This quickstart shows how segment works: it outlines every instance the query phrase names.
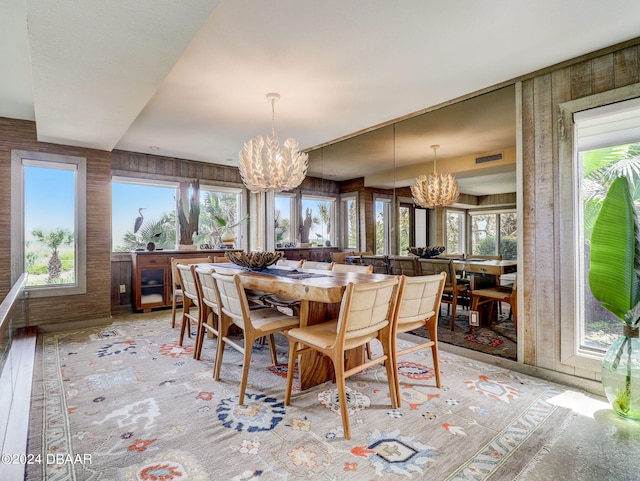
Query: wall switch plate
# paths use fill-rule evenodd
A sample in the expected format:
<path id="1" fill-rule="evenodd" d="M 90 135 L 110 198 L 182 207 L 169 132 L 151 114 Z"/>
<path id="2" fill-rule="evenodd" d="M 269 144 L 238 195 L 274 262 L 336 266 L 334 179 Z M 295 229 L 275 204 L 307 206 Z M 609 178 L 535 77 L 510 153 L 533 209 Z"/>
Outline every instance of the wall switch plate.
<path id="1" fill-rule="evenodd" d="M 479 325 L 479 312 L 477 311 L 471 310 L 469 314 L 469 322 L 470 326 L 478 327 Z"/>
<path id="2" fill-rule="evenodd" d="M 122 284 L 119 287 L 119 292 L 122 293 L 126 293 L 126 285 Z"/>

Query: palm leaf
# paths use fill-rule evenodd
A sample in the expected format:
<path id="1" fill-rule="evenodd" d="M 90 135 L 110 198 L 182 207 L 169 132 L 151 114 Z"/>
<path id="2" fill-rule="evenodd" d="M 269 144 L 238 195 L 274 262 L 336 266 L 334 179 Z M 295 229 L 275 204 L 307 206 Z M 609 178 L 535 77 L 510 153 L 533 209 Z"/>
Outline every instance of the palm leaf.
<path id="1" fill-rule="evenodd" d="M 591 265 L 589 275 L 589 280 L 592 293 L 602 304 L 607 309 L 622 320 L 629 323 L 634 322 L 631 318 L 639 300 L 638 259 L 637 219 L 629 189 L 628 180 L 624 177 L 620 177 L 611 184 L 595 223 L 591 238 Z"/>

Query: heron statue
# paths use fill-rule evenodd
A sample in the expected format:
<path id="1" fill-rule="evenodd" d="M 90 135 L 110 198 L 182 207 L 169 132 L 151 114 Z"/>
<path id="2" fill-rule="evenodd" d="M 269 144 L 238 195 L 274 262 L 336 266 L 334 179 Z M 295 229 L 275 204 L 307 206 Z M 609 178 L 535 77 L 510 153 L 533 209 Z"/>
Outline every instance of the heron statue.
<path id="1" fill-rule="evenodd" d="M 137 233 L 141 226 L 144 220 L 144 219 L 143 215 L 141 211 L 147 208 L 139 208 L 139 213 L 140 215 L 136 218 L 134 226 L 134 234 Z"/>

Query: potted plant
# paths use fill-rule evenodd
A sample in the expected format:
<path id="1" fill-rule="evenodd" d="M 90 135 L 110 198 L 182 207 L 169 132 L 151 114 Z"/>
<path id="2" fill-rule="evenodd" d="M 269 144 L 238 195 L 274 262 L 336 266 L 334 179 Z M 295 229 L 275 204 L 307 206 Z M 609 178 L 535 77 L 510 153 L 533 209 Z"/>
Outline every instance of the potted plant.
<path id="1" fill-rule="evenodd" d="M 629 182 L 626 177 L 618 177 L 610 186 L 594 225 L 591 240 L 591 255 L 589 281 L 592 293 L 597 300 L 624 323 L 622 336 L 611 345 L 604 356 L 602 367 L 602 381 L 605 393 L 615 412 L 622 417 L 640 420 L 640 345 L 639 332 L 640 310 L 640 246 L 638 221 L 629 187 Z"/>

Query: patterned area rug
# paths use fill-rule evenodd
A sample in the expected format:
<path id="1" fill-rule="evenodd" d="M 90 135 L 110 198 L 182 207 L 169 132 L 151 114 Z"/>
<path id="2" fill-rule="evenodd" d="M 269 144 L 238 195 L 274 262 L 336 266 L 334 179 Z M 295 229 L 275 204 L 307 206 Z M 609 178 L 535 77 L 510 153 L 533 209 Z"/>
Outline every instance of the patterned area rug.
<path id="1" fill-rule="evenodd" d="M 41 454 L 42 462 L 28 465 L 27 481 L 55 480 L 128 481 L 216 480 L 249 481 L 312 479 L 323 480 L 423 479 L 442 480 L 513 480 L 573 414 L 549 401 L 565 390 L 560 386 L 441 351 L 443 388 L 436 388 L 430 353 L 420 351 L 401 358 L 400 376 L 403 407 L 391 409 L 384 367 L 369 370 L 348 380 L 352 441 L 343 437 L 335 386 L 331 381 L 303 392 L 294 389 L 291 407 L 283 404 L 286 365 L 269 366 L 268 346 L 255 345 L 245 408 L 236 404 L 242 356 L 234 350 L 226 349 L 220 383 L 212 380 L 212 364 L 216 342 L 206 338 L 202 361 L 193 360 L 192 338 L 177 346 L 178 330 L 170 328 L 169 315 L 164 311 L 115 319 L 112 326 L 45 335 L 39 338 L 28 453 Z M 278 356 L 284 364 L 287 346 L 285 339 L 279 336 Z"/>
<path id="2" fill-rule="evenodd" d="M 438 335 L 439 341 L 513 360 L 517 360 L 517 336 L 513 321 L 509 319 L 508 312 L 499 316 L 497 321 L 489 327 L 477 327 L 469 334 L 468 311 L 464 310 L 456 315 L 455 331 L 450 331 L 450 316 L 445 315 L 444 310 L 439 318 Z M 423 337 L 430 337 L 426 329 L 420 328 L 412 333 Z"/>

